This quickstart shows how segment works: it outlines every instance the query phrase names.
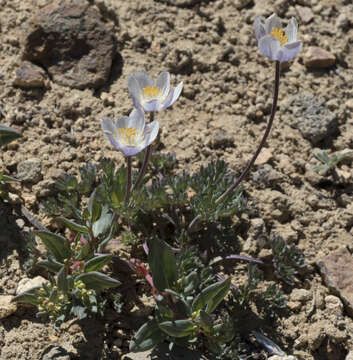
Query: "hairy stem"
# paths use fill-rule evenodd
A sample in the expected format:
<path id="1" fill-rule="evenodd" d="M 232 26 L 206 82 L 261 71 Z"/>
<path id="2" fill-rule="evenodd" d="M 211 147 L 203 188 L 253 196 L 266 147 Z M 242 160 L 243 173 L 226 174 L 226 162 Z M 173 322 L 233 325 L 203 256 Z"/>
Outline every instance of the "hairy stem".
<path id="1" fill-rule="evenodd" d="M 150 145 L 146 148 L 145 153 L 145 154 L 142 166 L 137 179 L 132 189 L 133 192 L 137 187 L 143 178 L 144 175 L 146 171 L 147 167 L 151 152 L 151 145 Z M 154 120 L 154 113 L 152 110 L 150 113 L 150 122 L 153 122 Z"/>
<path id="2" fill-rule="evenodd" d="M 235 190 L 242 180 L 246 177 L 257 158 L 262 149 L 265 144 L 271 129 L 275 115 L 277 107 L 279 86 L 280 70 L 280 62 L 276 60 L 275 80 L 275 84 L 274 91 L 273 100 L 270 118 L 266 128 L 265 132 L 261 141 L 258 147 L 253 156 L 242 173 L 239 177 L 235 179 L 234 183 L 216 200 L 216 204 L 220 203 L 225 200 L 230 193 Z"/>
<path id="3" fill-rule="evenodd" d="M 132 161 L 130 156 L 128 156 L 126 157 L 127 167 L 127 177 L 126 188 L 125 201 L 125 205 L 127 205 L 129 200 L 131 190 L 131 186 L 132 166 Z"/>

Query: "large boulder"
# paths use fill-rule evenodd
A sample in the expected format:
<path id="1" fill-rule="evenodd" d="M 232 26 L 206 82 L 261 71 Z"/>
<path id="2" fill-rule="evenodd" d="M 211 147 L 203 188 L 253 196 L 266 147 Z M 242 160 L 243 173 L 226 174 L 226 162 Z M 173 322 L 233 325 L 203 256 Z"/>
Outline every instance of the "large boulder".
<path id="1" fill-rule="evenodd" d="M 73 88 L 83 89 L 88 87 L 93 88 L 99 88 L 107 82 L 115 52 L 115 40 L 113 34 L 109 32 L 101 19 L 99 11 L 84 0 L 77 0 L 69 2 L 63 1 L 50 3 L 40 10 L 29 23 L 24 42 L 24 49 L 23 58 L 43 66 L 49 73 L 53 81 L 59 84 Z"/>

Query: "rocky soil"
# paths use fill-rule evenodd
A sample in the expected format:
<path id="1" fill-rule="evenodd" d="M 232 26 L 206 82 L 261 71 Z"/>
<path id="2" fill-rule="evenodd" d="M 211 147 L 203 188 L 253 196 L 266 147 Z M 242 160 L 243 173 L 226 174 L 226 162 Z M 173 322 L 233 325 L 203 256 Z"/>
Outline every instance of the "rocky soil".
<path id="1" fill-rule="evenodd" d="M 88 324 L 66 323 L 62 332 L 56 333 L 50 324 L 39 321 L 33 315 L 33 310 L 7 304 L 25 275 L 22 233 L 32 225 L 20 214 L 21 203 L 46 226 L 53 226 L 38 204 L 54 193 L 54 183 L 63 172 L 78 174 L 79 167 L 88 162 L 97 162 L 105 156 L 123 162 L 121 155 L 113 151 L 100 129 L 99 119 L 105 116 L 117 117 L 130 112 L 133 107 L 126 86 L 127 75 L 142 69 L 155 76 L 161 71 L 170 71 L 174 85 L 183 80 L 184 89 L 181 97 L 172 109 L 155 114 L 162 127 L 161 140 L 163 151 L 176 153 L 178 169 L 192 171 L 216 158 L 225 160 L 231 169 L 239 173 L 251 156 L 265 128 L 271 105 L 275 66 L 258 52 L 252 26 L 255 16 L 276 13 L 287 21 L 294 15 L 300 24 L 298 37 L 303 40 L 303 50 L 293 63 L 282 66 L 278 112 L 270 138 L 245 184 L 250 210 L 243 220 L 250 225 L 246 238 L 237 237 L 242 254 L 256 257 L 267 256 L 271 234 L 279 234 L 290 244 L 296 244 L 305 254 L 309 271 L 288 293 L 289 312 L 279 321 L 276 341 L 287 354 L 303 360 L 336 360 L 353 358 L 353 58 L 353 5 L 351 0 L 212 0 L 103 0 L 56 2 L 48 6 L 48 0 L 0 0 L 0 123 L 19 129 L 24 136 L 1 150 L 0 171 L 23 180 L 20 185 L 13 184 L 9 203 L 0 203 L 0 359 L 118 359 L 126 352 L 129 337 L 140 324 L 141 309 L 136 306 L 124 317 L 109 312 L 106 320 Z M 314 155 L 324 149 L 330 154 L 345 153 L 345 160 L 339 165 L 335 176 L 322 176 L 312 171 L 312 166 L 320 164 Z M 147 299 L 141 299 L 145 315 L 152 311 Z"/>

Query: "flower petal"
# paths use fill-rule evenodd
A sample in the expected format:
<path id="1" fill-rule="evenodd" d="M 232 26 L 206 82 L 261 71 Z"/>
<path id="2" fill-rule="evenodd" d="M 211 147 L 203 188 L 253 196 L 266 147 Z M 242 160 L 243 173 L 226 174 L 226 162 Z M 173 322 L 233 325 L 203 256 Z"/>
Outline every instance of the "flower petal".
<path id="1" fill-rule="evenodd" d="M 133 109 L 129 116 L 129 120 L 128 125 L 127 127 L 131 128 L 135 128 L 140 131 L 141 131 L 144 129 L 145 125 L 145 116 L 142 110 L 140 109 Z"/>
<path id="2" fill-rule="evenodd" d="M 259 39 L 266 35 L 266 33 L 263 22 L 263 18 L 259 16 L 258 15 L 255 19 L 254 24 L 254 30 L 256 38 L 259 42 Z"/>
<path id="3" fill-rule="evenodd" d="M 152 101 L 143 102 L 142 106 L 145 111 L 158 111 L 162 109 L 162 103 L 158 100 L 150 100 Z"/>
<path id="4" fill-rule="evenodd" d="M 283 51 L 282 59 L 279 60 L 284 62 L 292 59 L 299 53 L 302 48 L 302 41 L 299 40 L 294 42 L 285 44 L 281 49 L 283 50 Z"/>
<path id="5" fill-rule="evenodd" d="M 154 84 L 153 80 L 150 77 L 146 72 L 142 71 L 137 71 L 134 76 L 138 83 L 141 90 L 145 88 L 147 86 L 153 86 Z"/>
<path id="6" fill-rule="evenodd" d="M 128 86 L 128 90 L 131 96 L 135 107 L 137 108 L 141 107 L 141 104 L 139 100 L 141 96 L 142 92 L 142 91 L 139 84 L 137 80 L 133 75 L 129 75 L 128 78 L 127 84 Z"/>
<path id="7" fill-rule="evenodd" d="M 288 39 L 288 43 L 292 43 L 292 42 L 296 41 L 297 35 L 298 25 L 296 20 L 293 16 L 285 29 L 285 34 L 287 35 Z"/>
<path id="8" fill-rule="evenodd" d="M 280 43 L 277 39 L 270 35 L 267 35 L 260 39 L 258 44 L 260 52 L 265 56 L 272 60 L 278 60 L 278 53 L 280 49 Z"/>
<path id="9" fill-rule="evenodd" d="M 156 87 L 161 90 L 162 90 L 162 94 L 161 95 L 162 97 L 166 97 L 168 95 L 170 88 L 170 76 L 169 72 L 161 72 L 158 77 L 156 81 Z"/>
<path id="10" fill-rule="evenodd" d="M 118 129 L 121 128 L 127 128 L 131 126 L 129 126 L 130 120 L 128 116 L 123 116 L 114 120 L 116 129 L 114 133 L 115 134 Z"/>
<path id="11" fill-rule="evenodd" d="M 150 145 L 156 138 L 158 134 L 159 128 L 159 122 L 156 120 L 146 125 L 144 133 L 144 140 L 141 145 L 143 149 Z"/>
<path id="12" fill-rule="evenodd" d="M 143 150 L 144 148 L 140 146 L 139 147 L 129 146 L 122 146 L 120 150 L 125 156 L 131 156 L 135 155 Z"/>
<path id="13" fill-rule="evenodd" d="M 177 100 L 181 93 L 183 86 L 183 82 L 182 82 L 178 84 L 177 87 L 172 90 L 167 99 L 163 102 L 162 107 L 162 109 L 165 109 L 169 107 L 174 104 L 175 101 Z"/>
<path id="14" fill-rule="evenodd" d="M 264 27 L 266 32 L 266 34 L 270 34 L 273 30 L 274 27 L 278 29 L 282 28 L 280 19 L 278 18 L 276 14 L 272 14 L 271 16 L 266 19 Z"/>
<path id="15" fill-rule="evenodd" d="M 107 118 L 104 118 L 100 120 L 101 127 L 104 133 L 110 142 L 113 147 L 117 150 L 121 150 L 121 147 L 119 142 L 115 136 L 113 135 L 115 134 L 117 129 L 116 126 L 116 125 L 111 119 Z"/>
<path id="16" fill-rule="evenodd" d="M 109 134 L 113 134 L 115 133 L 117 129 L 115 124 L 110 118 L 106 117 L 101 119 L 100 120 L 101 127 L 103 131 L 103 132 Z"/>

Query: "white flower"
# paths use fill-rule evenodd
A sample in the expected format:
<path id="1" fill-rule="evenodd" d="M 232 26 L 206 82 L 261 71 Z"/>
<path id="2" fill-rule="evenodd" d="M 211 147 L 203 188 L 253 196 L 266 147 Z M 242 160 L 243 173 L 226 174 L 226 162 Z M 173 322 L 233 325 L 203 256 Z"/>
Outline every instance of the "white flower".
<path id="1" fill-rule="evenodd" d="M 134 109 L 129 116 L 125 116 L 112 120 L 108 118 L 104 118 L 100 120 L 101 128 L 115 149 L 122 152 L 126 156 L 131 156 L 135 155 L 143 150 L 153 142 L 156 138 L 158 133 L 159 127 L 158 120 L 148 124 L 145 123 L 145 117 L 143 111 L 139 109 Z"/>
<path id="2" fill-rule="evenodd" d="M 294 58 L 300 51 L 302 47 L 302 42 L 296 39 L 297 35 L 298 25 L 295 18 L 291 18 L 287 27 L 283 30 L 280 19 L 274 14 L 273 14 L 265 20 L 261 17 L 256 17 L 254 24 L 255 35 L 257 39 L 260 52 L 265 56 L 276 61 L 285 62 Z"/>
<path id="3" fill-rule="evenodd" d="M 128 80 L 128 89 L 136 108 L 141 108 L 145 111 L 156 111 L 165 109 L 172 105 L 178 98 L 182 90 L 183 85 L 182 81 L 178 86 L 170 91 L 170 74 L 167 72 L 160 73 L 155 83 L 153 81 L 148 74 L 142 71 L 138 71 L 133 75 L 129 75 Z"/>

